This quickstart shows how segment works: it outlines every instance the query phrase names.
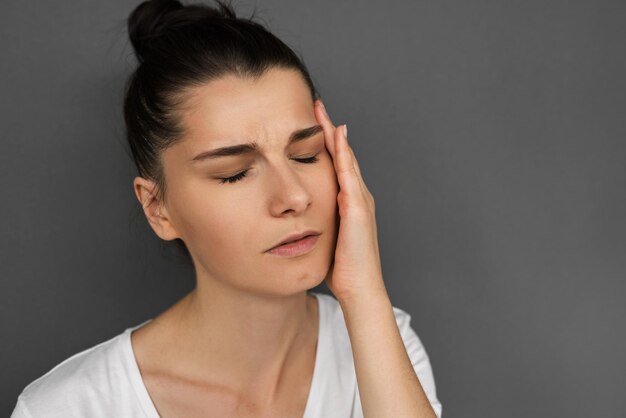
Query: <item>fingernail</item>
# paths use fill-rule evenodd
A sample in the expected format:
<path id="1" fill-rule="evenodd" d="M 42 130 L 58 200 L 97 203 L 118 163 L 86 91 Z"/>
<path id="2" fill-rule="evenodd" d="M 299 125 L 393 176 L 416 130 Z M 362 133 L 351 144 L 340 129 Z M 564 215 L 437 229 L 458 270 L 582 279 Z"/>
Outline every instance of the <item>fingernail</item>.
<path id="1" fill-rule="evenodd" d="M 345 124 L 343 125 L 344 129 L 344 134 L 347 140 L 347 124 Z"/>

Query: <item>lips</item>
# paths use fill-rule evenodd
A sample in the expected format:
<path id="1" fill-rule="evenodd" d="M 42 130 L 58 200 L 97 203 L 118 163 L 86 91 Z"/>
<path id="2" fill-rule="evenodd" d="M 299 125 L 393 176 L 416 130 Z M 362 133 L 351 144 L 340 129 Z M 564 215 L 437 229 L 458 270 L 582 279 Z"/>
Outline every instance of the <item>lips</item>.
<path id="1" fill-rule="evenodd" d="M 307 230 L 305 231 L 291 234 L 285 237 L 277 244 L 268 250 L 267 251 L 287 243 L 291 242 L 296 241 L 310 235 L 319 235 L 319 232 L 318 232 L 314 230 Z"/>

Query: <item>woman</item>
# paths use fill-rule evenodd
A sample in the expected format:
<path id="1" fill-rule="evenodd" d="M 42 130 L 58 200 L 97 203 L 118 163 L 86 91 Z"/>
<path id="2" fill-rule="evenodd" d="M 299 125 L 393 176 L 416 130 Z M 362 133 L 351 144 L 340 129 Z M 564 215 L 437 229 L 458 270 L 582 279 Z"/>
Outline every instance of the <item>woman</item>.
<path id="1" fill-rule="evenodd" d="M 177 1 L 144 1 L 128 17 L 129 35 L 140 64 L 127 85 L 124 110 L 129 144 L 140 175 L 134 179 L 134 191 L 154 232 L 163 240 L 175 240 L 187 251 L 196 271 L 196 288 L 163 313 L 69 358 L 26 387 L 19 397 L 13 417 L 125 416 L 170 417 L 431 417 L 442 416 L 428 356 L 410 324 L 410 315 L 390 304 L 383 280 L 377 241 L 374 201 L 362 178 L 357 161 L 347 141 L 346 125 L 335 127 L 323 107 L 306 68 L 292 50 L 256 22 L 237 18 L 231 7 L 219 2 L 216 9 L 201 5 L 183 6 Z M 325 280 L 334 296 L 306 292 Z"/>

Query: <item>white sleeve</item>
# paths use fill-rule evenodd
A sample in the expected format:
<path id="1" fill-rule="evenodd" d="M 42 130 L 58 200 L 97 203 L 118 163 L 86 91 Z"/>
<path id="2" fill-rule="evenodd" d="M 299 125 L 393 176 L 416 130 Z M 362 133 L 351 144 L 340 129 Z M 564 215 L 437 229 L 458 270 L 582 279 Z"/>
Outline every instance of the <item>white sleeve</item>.
<path id="1" fill-rule="evenodd" d="M 17 402 L 16 406 L 11 415 L 10 418 L 32 418 L 32 416 L 28 411 L 20 395 L 17 400 Z"/>
<path id="2" fill-rule="evenodd" d="M 437 397 L 434 376 L 428 355 L 420 339 L 417 334 L 412 328 L 410 324 L 411 318 L 410 314 L 401 309 L 394 306 L 393 310 L 396 317 L 396 321 L 406 349 L 414 369 L 423 389 L 429 400 L 434 411 L 438 418 L 442 417 L 442 405 Z"/>

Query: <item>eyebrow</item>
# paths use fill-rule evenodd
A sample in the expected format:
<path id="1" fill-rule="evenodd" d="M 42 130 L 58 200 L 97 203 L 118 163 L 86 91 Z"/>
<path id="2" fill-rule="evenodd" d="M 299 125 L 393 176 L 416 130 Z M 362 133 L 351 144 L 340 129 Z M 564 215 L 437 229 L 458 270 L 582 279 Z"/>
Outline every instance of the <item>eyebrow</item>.
<path id="1" fill-rule="evenodd" d="M 196 162 L 208 160 L 226 156 L 238 156 L 258 152 L 259 146 L 257 142 L 253 141 L 248 143 L 241 144 L 219 148 L 212 150 L 203 152 L 195 156 L 191 161 Z M 290 136 L 288 143 L 289 145 L 309 138 L 324 130 L 320 125 L 316 125 L 310 127 L 294 131 Z"/>

